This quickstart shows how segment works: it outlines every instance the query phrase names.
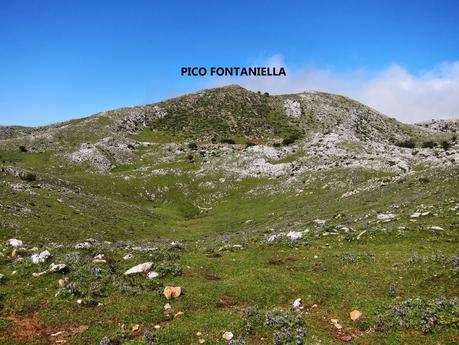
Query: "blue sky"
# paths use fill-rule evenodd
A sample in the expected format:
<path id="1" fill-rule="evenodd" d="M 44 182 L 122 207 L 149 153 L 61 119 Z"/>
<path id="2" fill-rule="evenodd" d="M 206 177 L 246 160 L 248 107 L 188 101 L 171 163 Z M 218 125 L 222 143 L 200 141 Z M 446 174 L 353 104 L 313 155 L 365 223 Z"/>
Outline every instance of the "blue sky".
<path id="1" fill-rule="evenodd" d="M 2 0 L 0 4 L 0 124 L 40 125 L 93 114 L 99 111 L 130 105 L 149 103 L 206 87 L 235 81 L 249 88 L 262 88 L 275 93 L 313 88 L 346 94 L 405 121 L 441 116 L 459 116 L 459 1 L 159 1 L 22 1 Z M 285 80 L 259 79 L 213 80 L 180 76 L 180 66 L 245 66 L 256 64 L 281 64 L 287 66 L 289 78 Z M 427 103 L 415 111 L 420 99 Z M 404 109 L 414 109 L 405 116 Z M 436 97 L 426 97 L 434 91 Z"/>

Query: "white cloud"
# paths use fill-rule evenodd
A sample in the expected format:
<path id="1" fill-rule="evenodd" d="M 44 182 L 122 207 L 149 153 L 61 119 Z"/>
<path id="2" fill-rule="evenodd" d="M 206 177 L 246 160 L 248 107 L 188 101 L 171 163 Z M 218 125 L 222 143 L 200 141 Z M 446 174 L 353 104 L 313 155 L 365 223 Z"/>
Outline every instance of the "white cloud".
<path id="1" fill-rule="evenodd" d="M 444 63 L 429 70 L 414 74 L 399 65 L 395 64 L 375 73 L 371 73 L 364 69 L 339 72 L 327 69 L 306 68 L 302 69 L 292 69 L 284 64 L 282 56 L 276 55 L 264 61 L 258 61 L 252 65 L 277 67 L 284 66 L 287 71 L 287 77 L 239 77 L 221 78 L 210 82 L 214 85 L 236 83 L 242 86 L 255 91 L 267 91 L 273 94 L 298 93 L 307 90 L 316 90 L 346 95 L 372 107 L 383 113 L 409 123 L 437 118 L 459 117 L 459 61 L 451 63 Z"/>

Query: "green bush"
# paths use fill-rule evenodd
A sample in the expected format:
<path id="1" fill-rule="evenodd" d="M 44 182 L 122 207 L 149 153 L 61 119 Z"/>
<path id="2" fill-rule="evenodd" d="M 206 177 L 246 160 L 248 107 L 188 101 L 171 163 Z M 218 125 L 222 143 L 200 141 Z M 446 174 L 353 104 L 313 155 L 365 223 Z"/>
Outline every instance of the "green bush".
<path id="1" fill-rule="evenodd" d="M 235 141 L 232 139 L 228 138 L 224 138 L 220 140 L 221 143 L 226 144 L 235 144 Z"/>
<path id="2" fill-rule="evenodd" d="M 25 174 L 20 176 L 21 179 L 25 181 L 30 182 L 36 181 L 37 178 L 35 174 L 31 173 L 27 173 Z"/>
<path id="3" fill-rule="evenodd" d="M 192 142 L 188 144 L 188 148 L 192 150 L 197 150 L 198 148 L 197 144 L 193 142 Z"/>
<path id="4" fill-rule="evenodd" d="M 287 146 L 295 142 L 298 138 L 298 136 L 294 134 L 292 135 L 291 135 L 283 139 L 282 144 L 282 145 Z"/>
<path id="5" fill-rule="evenodd" d="M 437 143 L 433 141 L 426 141 L 422 143 L 422 148 L 433 148 L 437 146 Z"/>
<path id="6" fill-rule="evenodd" d="M 446 151 L 451 147 L 451 143 L 445 140 L 444 139 L 441 143 L 441 147 Z"/>
<path id="7" fill-rule="evenodd" d="M 409 139 L 404 141 L 396 143 L 396 147 L 397 146 L 405 148 L 414 148 L 416 147 L 415 142 L 411 139 Z"/>

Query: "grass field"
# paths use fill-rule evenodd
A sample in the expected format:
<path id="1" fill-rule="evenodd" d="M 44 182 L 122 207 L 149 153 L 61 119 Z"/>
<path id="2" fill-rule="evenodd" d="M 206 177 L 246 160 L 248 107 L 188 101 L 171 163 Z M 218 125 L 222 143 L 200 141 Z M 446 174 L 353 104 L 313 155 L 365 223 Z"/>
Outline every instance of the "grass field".
<path id="1" fill-rule="evenodd" d="M 0 344 L 98 344 L 104 341 L 108 344 L 198 344 L 201 339 L 207 344 L 225 344 L 222 334 L 228 330 L 234 334 L 231 344 L 334 344 L 350 341 L 356 344 L 450 344 L 457 342 L 459 313 L 458 292 L 458 180 L 453 170 L 422 171 L 375 189 L 364 188 L 376 181 L 388 181 L 395 176 L 387 173 L 341 169 L 300 177 L 286 189 L 283 180 L 257 178 L 219 182 L 220 176 L 206 176 L 198 180 L 170 174 L 141 176 L 134 165 L 115 169 L 110 175 L 88 174 L 66 167 L 50 169 L 49 156 L 24 155 L 1 155 L 11 164 L 37 175 L 31 182 L 3 173 L 1 188 L 1 239 L 16 238 L 24 241 L 23 248 L 15 250 L 3 244 L 0 271 L 4 276 L 0 289 L 1 297 Z M 145 274 L 124 277 L 123 272 L 134 265 L 151 261 L 158 277 L 149 281 Z M 184 294 L 168 302 L 162 294 L 165 285 L 182 286 Z M 46 271 L 51 262 L 66 264 L 70 270 L 66 274 L 48 272 L 36 278 L 31 274 Z M 284 236 L 278 241 L 267 241 L 270 235 L 304 230 L 302 239 L 293 242 Z M 29 256 L 47 248 L 53 257 L 43 264 L 33 265 Z M 197 168 L 185 159 L 166 165 L 190 172 Z M 397 218 L 387 223 L 379 221 L 376 214 L 395 213 Z M 303 300 L 304 309 L 292 311 L 289 307 L 297 297 Z M 74 244 L 93 238 L 89 249 L 75 249 Z M 429 215 L 414 220 L 409 216 L 417 210 L 428 211 Z M 356 309 L 363 315 L 356 321 L 350 320 L 349 313 Z M 93 263 L 93 257 L 104 254 L 107 263 Z M 363 191 L 343 198 L 344 193 L 352 189 Z M 166 314 L 162 308 L 169 302 L 173 309 Z M 326 219 L 325 225 L 314 224 L 313 219 Z M 126 173 L 137 174 L 135 179 L 123 179 Z M 337 329 L 330 319 L 336 319 L 343 329 Z M 145 197 L 148 190 L 154 190 L 155 197 Z M 134 254 L 131 260 L 122 259 L 128 252 Z M 164 162 L 150 168 L 165 167 Z M 208 181 L 215 186 L 206 190 Z M 61 288 L 58 279 L 66 279 Z"/>

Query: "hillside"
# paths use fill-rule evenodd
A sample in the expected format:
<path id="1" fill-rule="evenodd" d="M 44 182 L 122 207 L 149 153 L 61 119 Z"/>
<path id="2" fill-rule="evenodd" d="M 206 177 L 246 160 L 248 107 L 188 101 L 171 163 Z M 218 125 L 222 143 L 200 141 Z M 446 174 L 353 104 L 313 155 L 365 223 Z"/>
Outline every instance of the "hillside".
<path id="1" fill-rule="evenodd" d="M 458 288 L 459 144 L 456 137 L 457 121 L 442 121 L 413 125 L 403 124 L 347 97 L 319 92 L 273 96 L 232 85 L 189 94 L 154 104 L 111 110 L 84 118 L 36 128 L 0 126 L 0 344 L 339 344 L 347 341 L 357 344 L 448 344 L 456 342 L 459 313 Z M 165 286 L 180 286 L 184 291 L 174 299 L 165 298 Z M 125 274 L 128 269 L 144 263 L 137 274 Z M 353 321 L 348 314 L 355 309 L 363 314 Z"/>

